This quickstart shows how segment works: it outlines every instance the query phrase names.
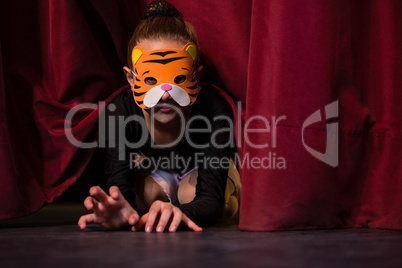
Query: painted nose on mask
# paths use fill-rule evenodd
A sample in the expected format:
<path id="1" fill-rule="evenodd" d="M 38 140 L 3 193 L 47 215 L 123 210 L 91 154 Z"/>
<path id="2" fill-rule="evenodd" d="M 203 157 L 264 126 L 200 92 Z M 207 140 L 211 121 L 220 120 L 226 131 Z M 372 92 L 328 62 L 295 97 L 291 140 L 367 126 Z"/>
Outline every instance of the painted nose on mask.
<path id="1" fill-rule="evenodd" d="M 169 84 L 163 84 L 162 86 L 161 84 L 161 89 L 165 91 L 168 91 L 172 89 L 172 86 Z"/>

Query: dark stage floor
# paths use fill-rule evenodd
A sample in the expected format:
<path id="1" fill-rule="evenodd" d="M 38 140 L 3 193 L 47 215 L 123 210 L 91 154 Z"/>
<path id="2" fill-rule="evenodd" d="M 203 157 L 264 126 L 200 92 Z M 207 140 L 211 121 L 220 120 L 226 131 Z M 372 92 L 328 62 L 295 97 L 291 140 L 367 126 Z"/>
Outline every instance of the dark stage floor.
<path id="1" fill-rule="evenodd" d="M 370 230 L 366 229 L 352 230 L 293 231 L 283 232 L 246 232 L 238 230 L 236 225 L 228 225 L 206 229 L 201 233 L 182 231 L 175 233 L 151 233 L 124 231 L 106 231 L 95 226 L 86 231 L 80 231 L 76 223 L 78 216 L 84 211 L 83 206 L 54 204 L 27 218 L 18 220 L 0 222 L 0 267 L 160 267 L 224 267 L 228 266 L 239 267 L 402 267 L 402 232 L 386 230 Z"/>

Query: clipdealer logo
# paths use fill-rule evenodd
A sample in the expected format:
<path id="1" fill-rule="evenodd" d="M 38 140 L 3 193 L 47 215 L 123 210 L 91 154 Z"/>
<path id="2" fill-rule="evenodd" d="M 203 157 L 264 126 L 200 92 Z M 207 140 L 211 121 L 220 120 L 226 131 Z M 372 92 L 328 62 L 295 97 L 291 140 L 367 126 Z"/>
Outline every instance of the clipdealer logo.
<path id="1" fill-rule="evenodd" d="M 72 108 L 66 115 L 64 128 L 66 136 L 70 143 L 80 148 L 87 149 L 99 147 L 102 148 L 119 148 L 119 160 L 125 160 L 125 148 L 129 148 L 133 149 L 138 148 L 145 144 L 150 137 L 145 119 L 137 115 L 132 115 L 128 117 L 120 116 L 105 116 L 104 110 L 114 111 L 116 108 L 114 104 L 105 105 L 104 101 L 98 104 L 88 103 L 80 104 Z M 237 116 L 240 122 L 235 123 L 232 119 L 226 116 L 217 116 L 211 120 L 203 116 L 197 116 L 193 118 L 186 123 L 185 117 L 177 107 L 172 106 L 180 116 L 182 126 L 181 128 L 182 132 L 174 143 L 176 143 L 184 137 L 194 149 L 202 149 L 211 146 L 215 148 L 223 148 L 228 146 L 240 148 L 242 147 L 240 140 L 244 140 L 245 144 L 255 149 L 266 149 L 270 147 L 274 149 L 278 147 L 277 134 L 277 127 L 280 121 L 286 120 L 286 116 L 282 115 L 278 117 L 272 116 L 270 121 L 267 117 L 260 115 L 254 115 L 247 119 L 242 128 L 241 102 L 237 102 L 237 109 L 238 113 Z M 314 112 L 304 121 L 301 129 L 302 143 L 305 149 L 314 157 L 332 167 L 337 167 L 339 162 L 338 157 L 339 152 L 338 145 L 338 123 L 332 120 L 338 117 L 338 101 L 334 101 L 324 107 L 325 119 L 332 122 L 326 124 L 326 148 L 324 153 L 318 151 L 310 147 L 305 140 L 304 134 L 307 127 L 322 120 L 321 113 L 321 109 Z M 72 128 L 73 117 L 82 110 L 95 110 L 96 108 L 99 112 L 99 120 L 98 137 L 105 137 L 106 134 L 110 139 L 99 139 L 99 141 L 85 142 L 80 141 L 73 135 Z M 234 159 L 237 164 L 242 168 L 263 169 L 287 169 L 287 162 L 284 156 L 279 155 L 275 152 L 270 151 L 264 157 L 258 156 L 251 156 L 248 152 L 241 156 L 236 153 Z M 142 132 L 137 142 L 130 142 L 125 135 L 127 125 L 134 121 L 141 128 Z M 206 144 L 198 144 L 191 139 L 190 133 L 210 133 L 211 141 Z M 212 132 L 212 124 L 216 121 L 226 122 L 227 128 L 215 130 L 215 133 Z M 222 132 L 228 132 L 228 141 L 223 144 L 217 143 L 216 137 Z M 192 122 L 202 120 L 206 127 L 201 129 L 192 127 Z M 268 145 L 268 140 L 264 138 L 253 136 L 253 132 L 259 135 L 270 135 L 270 145 Z M 235 130 L 239 139 L 236 141 L 234 137 Z M 117 122 L 120 127 L 116 131 L 115 128 Z M 209 160 L 205 162 L 215 163 Z M 105 128 L 107 124 L 110 128 Z M 252 136 L 256 139 L 254 142 Z"/>
<path id="2" fill-rule="evenodd" d="M 306 144 L 304 137 L 304 131 L 306 127 L 311 125 L 322 120 L 321 113 L 320 109 L 309 116 L 304 122 L 302 126 L 302 142 L 305 149 L 312 155 L 319 160 L 333 167 L 337 167 L 339 163 L 339 129 L 338 122 L 328 123 L 326 125 L 326 149 L 324 153 L 315 150 Z M 324 110 L 325 112 L 325 119 L 327 120 L 331 119 L 338 118 L 339 111 L 339 105 L 338 101 L 335 101 L 325 106 Z"/>

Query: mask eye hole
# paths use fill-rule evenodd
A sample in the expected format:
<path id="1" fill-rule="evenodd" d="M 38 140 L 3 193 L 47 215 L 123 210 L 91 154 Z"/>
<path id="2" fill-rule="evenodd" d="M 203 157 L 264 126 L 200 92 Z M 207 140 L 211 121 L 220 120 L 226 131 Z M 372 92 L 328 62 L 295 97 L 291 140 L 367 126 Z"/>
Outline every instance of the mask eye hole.
<path id="1" fill-rule="evenodd" d="M 175 77 L 174 82 L 174 83 L 179 84 L 181 84 L 185 82 L 187 77 L 184 75 L 179 75 Z"/>
<path id="2" fill-rule="evenodd" d="M 157 84 L 157 80 L 153 77 L 148 77 L 144 79 L 144 82 L 148 85 L 152 85 L 150 86 L 155 85 Z"/>

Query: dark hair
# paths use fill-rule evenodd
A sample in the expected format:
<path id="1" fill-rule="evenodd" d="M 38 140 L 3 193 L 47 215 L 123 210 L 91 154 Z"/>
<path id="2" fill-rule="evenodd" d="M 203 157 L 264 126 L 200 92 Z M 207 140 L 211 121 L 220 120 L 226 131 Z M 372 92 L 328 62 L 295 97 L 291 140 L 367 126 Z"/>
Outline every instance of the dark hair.
<path id="1" fill-rule="evenodd" d="M 170 3 L 164 0 L 158 0 L 150 3 L 146 8 L 144 12 L 144 17 L 136 28 L 128 44 L 128 66 L 132 69 L 132 63 L 131 56 L 132 50 L 142 39 L 166 39 L 166 40 L 182 42 L 184 44 L 192 42 L 198 46 L 198 41 L 194 27 L 188 22 L 183 20 L 182 14 Z"/>

